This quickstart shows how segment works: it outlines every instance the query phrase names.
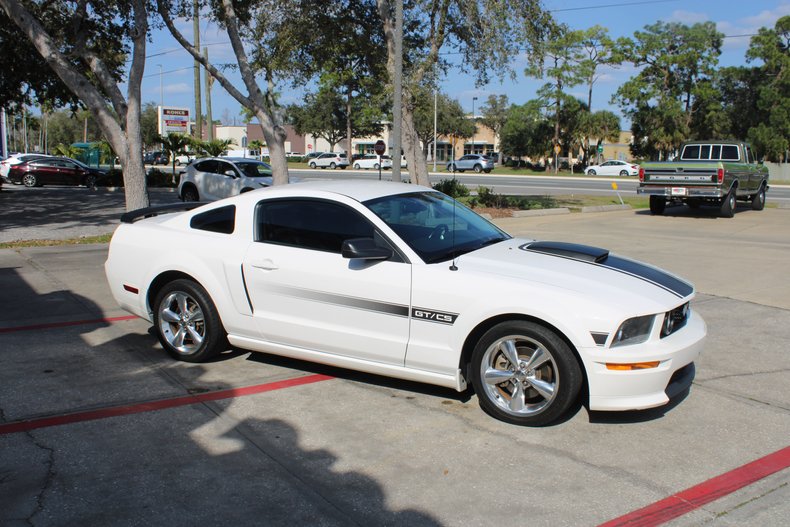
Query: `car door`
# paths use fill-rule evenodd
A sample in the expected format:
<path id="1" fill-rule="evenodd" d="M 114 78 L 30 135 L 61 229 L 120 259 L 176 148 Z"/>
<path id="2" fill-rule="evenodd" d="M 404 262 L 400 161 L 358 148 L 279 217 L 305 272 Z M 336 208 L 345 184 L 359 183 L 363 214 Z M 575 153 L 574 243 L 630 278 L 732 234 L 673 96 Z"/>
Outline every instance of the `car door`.
<path id="1" fill-rule="evenodd" d="M 85 177 L 85 172 L 73 162 L 66 160 L 60 160 L 60 169 L 61 183 L 65 185 L 81 185 Z"/>
<path id="2" fill-rule="evenodd" d="M 29 172 L 35 176 L 39 184 L 59 184 L 61 179 L 59 173 L 59 160 L 55 159 L 43 159 L 31 163 Z"/>
<path id="3" fill-rule="evenodd" d="M 259 202 L 256 212 L 256 234 L 243 262 L 245 281 L 257 329 L 264 340 L 279 344 L 364 360 L 403 366 L 409 332 L 409 311 L 412 267 L 396 251 L 391 259 L 371 261 L 345 258 L 341 255 L 342 241 L 352 238 L 376 238 L 381 246 L 391 246 L 364 216 L 346 204 L 317 199 L 270 199 Z"/>

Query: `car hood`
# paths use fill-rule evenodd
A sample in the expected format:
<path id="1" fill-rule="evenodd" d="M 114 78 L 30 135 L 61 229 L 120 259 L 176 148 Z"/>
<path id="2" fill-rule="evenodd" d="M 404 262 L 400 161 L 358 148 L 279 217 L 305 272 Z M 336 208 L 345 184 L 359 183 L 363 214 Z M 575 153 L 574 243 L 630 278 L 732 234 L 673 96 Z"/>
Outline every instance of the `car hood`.
<path id="1" fill-rule="evenodd" d="M 638 306 L 644 313 L 665 311 L 674 308 L 694 296 L 694 289 L 691 284 L 665 271 L 646 264 L 611 254 L 607 250 L 588 246 L 558 242 L 548 242 L 519 238 L 515 238 L 466 254 L 456 260 L 457 266 L 464 271 L 505 277 L 514 280 L 507 285 L 517 287 L 519 282 L 564 290 L 576 296 L 584 296 L 592 300 L 598 299 L 613 306 Z"/>

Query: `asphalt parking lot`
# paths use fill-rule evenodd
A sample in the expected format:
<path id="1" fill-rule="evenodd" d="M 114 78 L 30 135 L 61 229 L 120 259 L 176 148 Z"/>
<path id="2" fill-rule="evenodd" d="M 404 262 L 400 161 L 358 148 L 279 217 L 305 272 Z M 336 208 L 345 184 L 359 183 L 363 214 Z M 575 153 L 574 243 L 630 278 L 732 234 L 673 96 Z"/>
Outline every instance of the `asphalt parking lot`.
<path id="1" fill-rule="evenodd" d="M 0 249 L 0 525 L 483 525 L 639 525 L 786 526 L 790 515 L 790 285 L 790 209 L 739 210 L 732 220 L 672 207 L 662 217 L 631 211 L 496 220 L 510 234 L 595 245 L 661 266 L 693 281 L 699 293 L 693 305 L 707 321 L 709 336 L 690 391 L 666 407 L 642 412 L 594 413 L 579 405 L 566 421 L 541 429 L 520 428 L 493 420 L 479 409 L 474 395 L 231 349 L 210 364 L 172 362 L 162 351 L 148 323 L 119 310 L 108 293 L 103 270 L 107 245 Z M 69 199 L 52 190 L 21 204 L 13 191 L 0 196 L 0 241 L 99 230 L 118 221 L 101 203 L 106 194 L 82 192 L 75 212 L 64 217 L 50 200 Z M 151 197 L 155 203 L 174 199 L 164 194 Z"/>

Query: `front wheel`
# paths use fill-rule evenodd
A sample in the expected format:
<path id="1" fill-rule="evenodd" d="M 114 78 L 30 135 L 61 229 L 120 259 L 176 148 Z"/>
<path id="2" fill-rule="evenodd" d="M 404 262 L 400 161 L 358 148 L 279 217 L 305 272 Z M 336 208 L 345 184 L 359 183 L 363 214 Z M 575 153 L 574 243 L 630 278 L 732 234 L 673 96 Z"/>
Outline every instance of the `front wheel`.
<path id="1" fill-rule="evenodd" d="M 657 215 L 661 215 L 664 211 L 666 206 L 666 200 L 663 196 L 659 196 L 651 195 L 649 200 L 650 206 L 650 210 L 651 214 Z"/>
<path id="2" fill-rule="evenodd" d="M 482 166 L 478 164 L 477 163 L 474 167 L 475 174 L 476 173 L 478 173 L 482 172 Z"/>
<path id="3" fill-rule="evenodd" d="M 331 162 L 329 166 L 329 168 L 334 170 L 336 168 L 336 164 L 333 162 Z"/>
<path id="4" fill-rule="evenodd" d="M 155 299 L 154 323 L 161 343 L 167 352 L 176 359 L 188 362 L 202 362 L 220 353 L 226 346 L 226 335 L 215 306 L 204 288 L 192 280 L 178 279 L 164 286 Z"/>
<path id="5" fill-rule="evenodd" d="M 195 202 L 199 201 L 199 196 L 196 188 L 191 185 L 183 189 L 182 194 L 182 198 L 184 202 Z"/>
<path id="6" fill-rule="evenodd" d="M 90 189 L 95 189 L 97 184 L 97 177 L 94 175 L 88 175 L 85 179 L 84 183 L 85 187 L 89 188 Z"/>
<path id="7" fill-rule="evenodd" d="M 24 175 L 22 179 L 22 184 L 23 182 L 24 186 L 30 188 L 35 187 L 39 184 L 38 183 L 36 176 L 33 174 L 28 173 Z"/>
<path id="8" fill-rule="evenodd" d="M 596 175 L 596 171 L 592 169 L 591 169 L 587 171 L 587 175 L 591 176 L 595 176 Z"/>
<path id="9" fill-rule="evenodd" d="M 355 163 L 354 165 L 354 169 L 356 170 L 360 170 L 360 166 L 359 163 Z"/>
<path id="10" fill-rule="evenodd" d="M 720 206 L 720 216 L 727 218 L 733 218 L 735 210 L 737 206 L 735 192 L 734 190 L 730 190 L 730 192 L 723 199 Z"/>
<path id="11" fill-rule="evenodd" d="M 312 169 L 316 169 L 316 164 L 315 162 L 311 162 L 309 165 L 310 168 Z"/>
<path id="12" fill-rule="evenodd" d="M 475 347 L 470 366 L 472 383 L 482 409 L 497 419 L 514 424 L 528 426 L 543 426 L 560 418 L 577 399 L 582 381 L 582 372 L 578 361 L 567 343 L 553 331 L 536 323 L 524 321 L 510 321 L 498 324 L 484 334 Z"/>
<path id="13" fill-rule="evenodd" d="M 752 209 L 758 211 L 763 210 L 765 205 L 765 187 L 761 186 L 760 190 L 752 197 L 751 204 Z"/>

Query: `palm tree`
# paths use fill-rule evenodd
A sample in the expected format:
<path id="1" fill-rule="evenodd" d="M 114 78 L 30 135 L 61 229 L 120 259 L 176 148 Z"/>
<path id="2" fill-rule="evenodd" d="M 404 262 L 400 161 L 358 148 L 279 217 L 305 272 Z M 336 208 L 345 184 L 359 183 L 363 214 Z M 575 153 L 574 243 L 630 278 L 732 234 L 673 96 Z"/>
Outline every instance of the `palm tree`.
<path id="1" fill-rule="evenodd" d="M 195 145 L 201 154 L 212 157 L 218 157 L 223 155 L 227 151 L 230 146 L 235 146 L 235 143 L 230 139 L 212 139 L 214 140 L 196 142 Z"/>
<path id="2" fill-rule="evenodd" d="M 160 136 L 157 141 L 161 142 L 163 151 L 166 152 L 172 161 L 173 169 L 173 178 L 175 182 L 176 164 L 176 158 L 178 155 L 186 152 L 186 147 L 193 143 L 190 137 L 183 134 L 172 133 L 165 136 Z"/>
<path id="3" fill-rule="evenodd" d="M 253 140 L 248 143 L 248 149 L 252 151 L 253 150 L 259 151 L 259 157 L 262 156 L 262 150 L 265 145 L 265 144 L 258 140 Z"/>
<path id="4" fill-rule="evenodd" d="M 75 159 L 82 155 L 84 149 L 76 147 L 72 145 L 67 145 L 60 143 L 53 148 L 52 151 L 55 155 L 67 157 Z"/>

